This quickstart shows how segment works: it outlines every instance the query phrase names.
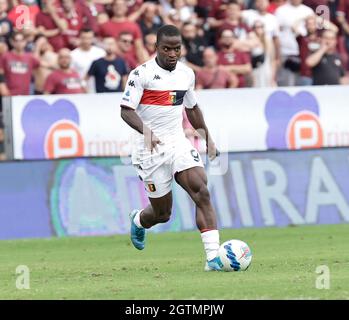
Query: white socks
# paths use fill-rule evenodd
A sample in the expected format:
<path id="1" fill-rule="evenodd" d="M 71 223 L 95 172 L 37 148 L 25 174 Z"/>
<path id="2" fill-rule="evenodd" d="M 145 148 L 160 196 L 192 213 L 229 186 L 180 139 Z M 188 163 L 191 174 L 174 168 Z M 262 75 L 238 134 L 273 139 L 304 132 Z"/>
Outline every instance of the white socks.
<path id="1" fill-rule="evenodd" d="M 140 215 L 143 210 L 144 209 L 140 210 L 139 210 L 136 214 L 133 221 L 134 221 L 135 225 L 139 228 L 143 228 L 143 226 L 141 224 L 140 219 Z"/>
<path id="2" fill-rule="evenodd" d="M 202 242 L 203 242 L 207 258 L 207 262 L 215 258 L 218 254 L 218 250 L 220 245 L 219 242 L 219 231 L 217 230 L 211 230 L 201 233 Z"/>

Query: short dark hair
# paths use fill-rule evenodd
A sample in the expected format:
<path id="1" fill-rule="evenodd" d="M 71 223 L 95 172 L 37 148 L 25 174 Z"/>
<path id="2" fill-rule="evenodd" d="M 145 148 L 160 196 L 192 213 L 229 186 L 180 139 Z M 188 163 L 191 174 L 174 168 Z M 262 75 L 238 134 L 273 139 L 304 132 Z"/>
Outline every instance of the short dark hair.
<path id="1" fill-rule="evenodd" d="M 95 34 L 94 30 L 90 28 L 86 28 L 88 27 L 81 29 L 79 33 L 79 35 L 83 34 L 84 33 L 91 33 Z"/>
<path id="2" fill-rule="evenodd" d="M 134 39 L 133 33 L 130 31 L 123 31 L 119 33 L 118 38 L 119 39 L 121 39 L 122 36 L 127 35 L 131 35 Z"/>
<path id="3" fill-rule="evenodd" d="M 25 37 L 23 33 L 19 31 L 14 31 L 10 34 L 10 38 L 11 40 L 15 40 L 16 36 L 19 35 L 21 35 L 25 40 Z"/>
<path id="4" fill-rule="evenodd" d="M 181 37 L 181 35 L 180 31 L 176 26 L 172 25 L 165 25 L 161 27 L 160 27 L 157 32 L 157 43 L 158 45 L 163 37 L 164 36 L 171 37 L 176 36 Z"/>

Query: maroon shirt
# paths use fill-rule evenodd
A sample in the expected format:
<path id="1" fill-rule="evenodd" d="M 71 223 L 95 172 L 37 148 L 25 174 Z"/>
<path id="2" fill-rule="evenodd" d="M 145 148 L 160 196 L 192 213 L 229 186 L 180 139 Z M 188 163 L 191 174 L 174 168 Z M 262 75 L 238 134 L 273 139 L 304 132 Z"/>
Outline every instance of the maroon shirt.
<path id="1" fill-rule="evenodd" d="M 303 0 L 303 4 L 309 7 L 314 10 L 315 13 L 317 9 L 320 5 L 327 6 L 328 6 L 328 4 L 329 0 Z"/>
<path id="2" fill-rule="evenodd" d="M 201 86 L 205 89 L 211 89 L 228 88 L 230 84 L 230 82 L 231 76 L 229 72 L 225 70 L 218 67 L 214 71 L 210 71 L 204 68 L 203 68 L 197 72 L 196 79 L 196 83 Z"/>
<path id="3" fill-rule="evenodd" d="M 47 30 L 51 30 L 58 29 L 58 28 L 51 16 L 48 14 L 43 12 L 39 12 L 36 17 L 36 21 L 35 23 L 36 27 L 42 26 Z M 50 44 L 51 44 L 55 51 L 58 51 L 66 46 L 65 45 L 64 37 L 60 34 L 57 35 L 52 37 L 48 37 L 48 40 Z"/>
<path id="4" fill-rule="evenodd" d="M 77 4 L 80 8 L 79 7 L 79 11 L 81 11 L 84 18 L 84 24 L 88 27 L 93 30 L 95 34 L 98 34 L 99 30 L 99 26 L 97 20 L 97 18 L 98 14 L 107 12 L 106 11 L 104 5 L 96 3 L 92 3 L 92 4 L 88 3 L 87 4 L 85 0 L 77 0 Z"/>
<path id="5" fill-rule="evenodd" d="M 78 73 L 73 70 L 68 71 L 70 72 L 65 72 L 61 70 L 55 70 L 47 77 L 44 87 L 44 91 L 53 94 L 69 94 L 86 93 L 82 86 L 81 80 Z"/>
<path id="6" fill-rule="evenodd" d="M 9 88 L 11 95 L 30 95 L 30 86 L 33 70 L 37 69 L 40 65 L 39 60 L 34 57 L 32 53 L 24 53 L 20 55 L 11 51 L 3 54 L 0 60 L 0 68 L 4 71 L 4 75 L 7 87 Z"/>
<path id="7" fill-rule="evenodd" d="M 218 40 L 220 36 L 224 30 L 229 30 L 233 31 L 234 34 L 237 39 L 242 40 L 246 39 L 248 35 L 249 32 L 251 32 L 251 30 L 245 23 L 241 22 L 238 23 L 240 24 L 234 25 L 230 23 L 231 22 L 226 21 L 219 27 L 216 33 L 217 46 L 218 44 Z"/>
<path id="8" fill-rule="evenodd" d="M 75 9 L 68 13 L 68 14 L 64 12 L 60 12 L 60 18 L 64 19 L 67 23 L 67 29 L 63 32 L 62 33 L 64 41 L 64 46 L 73 50 L 77 47 L 74 43 L 74 42 L 79 36 L 79 34 L 81 30 L 84 26 L 84 18 L 82 8 L 79 6 L 75 5 Z"/>
<path id="9" fill-rule="evenodd" d="M 123 32 L 128 32 L 132 34 L 134 39 L 138 39 L 142 38 L 142 33 L 140 28 L 137 23 L 131 22 L 132 21 L 116 22 L 112 20 L 111 20 L 104 23 L 100 26 L 100 30 L 99 32 L 101 37 L 113 37 L 116 39 L 118 38 L 120 33 Z"/>
<path id="10" fill-rule="evenodd" d="M 296 38 L 299 46 L 300 55 L 299 55 L 301 59 L 300 74 L 301 76 L 310 77 L 312 76 L 312 73 L 311 68 L 307 66 L 305 62 L 307 57 L 311 54 L 318 50 L 320 47 L 320 42 L 321 40 L 320 35 L 316 35 L 312 37 L 306 36 L 299 36 Z"/>
<path id="11" fill-rule="evenodd" d="M 139 63 L 137 59 L 133 50 L 123 55 L 120 55 L 121 58 L 125 61 L 128 68 L 129 69 L 131 70 L 135 68 L 139 65 Z"/>
<path id="12" fill-rule="evenodd" d="M 217 20 L 221 20 L 225 18 L 225 4 L 229 2 L 226 0 L 198 0 L 198 8 L 200 9 L 204 16 L 206 15 L 209 17 L 213 17 L 217 19 Z"/>
<path id="13" fill-rule="evenodd" d="M 235 50 L 231 52 L 227 52 L 219 51 L 217 55 L 218 55 L 218 64 L 221 65 L 242 65 L 247 64 L 251 62 L 250 55 L 247 53 Z M 240 74 L 237 74 L 239 82 L 238 87 L 245 87 L 245 79 L 244 75 Z"/>
<path id="14" fill-rule="evenodd" d="M 349 17 L 349 0 L 339 0 L 339 3 L 337 7 L 337 12 L 339 12 L 344 13 L 347 21 L 348 21 Z"/>

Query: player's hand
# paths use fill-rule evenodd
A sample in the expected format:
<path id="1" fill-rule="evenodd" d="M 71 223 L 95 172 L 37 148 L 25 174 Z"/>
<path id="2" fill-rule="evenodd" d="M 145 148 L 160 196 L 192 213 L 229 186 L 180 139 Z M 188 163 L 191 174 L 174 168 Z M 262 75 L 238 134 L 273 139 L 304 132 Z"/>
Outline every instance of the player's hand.
<path id="1" fill-rule="evenodd" d="M 208 141 L 207 146 L 207 153 L 210 161 L 213 161 L 216 157 L 220 155 L 220 153 L 218 149 L 216 147 L 215 143 L 212 141 Z"/>
<path id="2" fill-rule="evenodd" d="M 151 151 L 152 154 L 153 152 L 154 149 L 157 153 L 158 151 L 158 145 L 162 145 L 163 144 L 159 138 L 150 130 L 145 135 L 145 140 L 146 148 Z"/>

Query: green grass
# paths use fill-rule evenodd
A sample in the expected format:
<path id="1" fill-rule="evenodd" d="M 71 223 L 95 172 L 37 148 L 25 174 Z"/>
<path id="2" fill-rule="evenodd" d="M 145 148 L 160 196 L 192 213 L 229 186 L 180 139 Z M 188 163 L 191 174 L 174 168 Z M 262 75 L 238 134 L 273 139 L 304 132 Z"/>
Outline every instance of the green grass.
<path id="1" fill-rule="evenodd" d="M 198 232 L 147 234 L 147 248 L 141 252 L 132 247 L 127 236 L 76 238 L 0 241 L 0 299 L 7 299 L 349 299 L 349 224 L 337 225 L 309 226 L 278 228 L 242 229 L 227 229 L 221 231 L 221 241 L 235 238 L 244 240 L 250 245 L 253 255 L 252 265 L 247 272 L 203 272 L 204 253 L 200 237 Z M 27 265 L 30 270 L 30 290 L 18 290 L 15 285 L 17 277 L 15 270 L 18 265 Z M 319 275 L 315 271 L 318 265 L 327 265 L 330 270 L 330 289 L 317 290 L 314 283 Z"/>

